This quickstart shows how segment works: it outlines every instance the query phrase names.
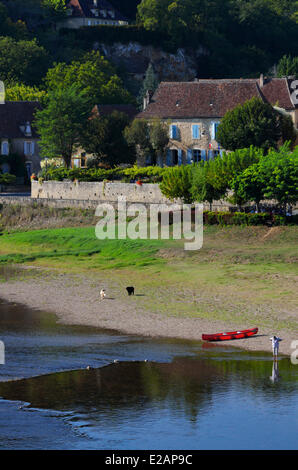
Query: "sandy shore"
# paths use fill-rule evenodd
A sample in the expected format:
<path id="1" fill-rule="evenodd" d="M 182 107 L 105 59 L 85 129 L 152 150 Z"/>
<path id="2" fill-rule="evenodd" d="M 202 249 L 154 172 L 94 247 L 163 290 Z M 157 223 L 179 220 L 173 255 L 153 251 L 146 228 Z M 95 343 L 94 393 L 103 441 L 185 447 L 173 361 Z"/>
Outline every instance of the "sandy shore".
<path id="1" fill-rule="evenodd" d="M 106 281 L 104 273 L 93 275 L 72 275 L 47 270 L 45 275 L 33 276 L 24 276 L 23 280 L 10 279 L 0 284 L 0 297 L 6 301 L 24 304 L 34 309 L 56 313 L 59 322 L 66 324 L 91 326 L 119 331 L 128 334 L 156 337 L 168 337 L 193 340 L 201 340 L 202 333 L 213 333 L 222 331 L 237 330 L 239 325 L 231 323 L 195 318 L 180 318 L 172 316 L 167 316 L 141 310 L 136 305 L 137 295 L 129 297 L 124 289 L 115 282 Z M 280 347 L 280 355 L 289 355 L 293 352 L 291 342 L 298 339 L 298 332 L 292 332 L 284 330 L 274 331 L 259 326 L 259 332 L 257 336 L 245 339 L 229 341 L 229 346 L 238 347 L 248 350 L 257 351 L 271 351 L 271 343 L 269 339 L 273 334 L 277 334 L 284 339 Z M 99 292 L 102 287 L 106 289 L 107 297 L 101 302 Z M 242 325 L 243 329 L 260 325 Z"/>

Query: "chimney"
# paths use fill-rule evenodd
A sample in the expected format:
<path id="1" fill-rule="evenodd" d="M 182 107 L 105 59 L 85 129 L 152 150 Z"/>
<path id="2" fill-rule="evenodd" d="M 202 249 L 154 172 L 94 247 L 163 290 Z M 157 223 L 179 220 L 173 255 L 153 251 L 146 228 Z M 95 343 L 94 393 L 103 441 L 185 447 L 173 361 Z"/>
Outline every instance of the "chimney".
<path id="1" fill-rule="evenodd" d="M 147 90 L 147 91 L 143 99 L 143 110 L 145 110 L 149 104 L 151 100 L 151 98 L 153 94 L 151 90 Z"/>
<path id="2" fill-rule="evenodd" d="M 264 84 L 264 75 L 262 74 L 261 73 L 259 81 L 260 85 L 260 88 L 263 88 Z"/>

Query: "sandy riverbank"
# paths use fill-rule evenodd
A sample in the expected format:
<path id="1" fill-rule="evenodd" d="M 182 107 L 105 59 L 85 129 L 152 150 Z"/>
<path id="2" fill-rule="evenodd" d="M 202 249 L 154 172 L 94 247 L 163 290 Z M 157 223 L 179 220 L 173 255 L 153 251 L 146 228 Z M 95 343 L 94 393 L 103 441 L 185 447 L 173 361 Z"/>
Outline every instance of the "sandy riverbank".
<path id="1" fill-rule="evenodd" d="M 201 340 L 201 334 L 240 329 L 238 324 L 218 321 L 212 321 L 201 318 L 180 318 L 176 316 L 167 316 L 145 311 L 137 306 L 136 300 L 139 295 L 145 297 L 146 293 L 136 293 L 135 297 L 128 297 L 124 288 L 111 280 L 106 281 L 104 273 L 92 275 L 83 274 L 73 275 L 47 270 L 46 275 L 24 276 L 21 281 L 15 278 L 6 280 L 0 284 L 0 297 L 6 301 L 24 304 L 34 309 L 54 312 L 57 316 L 59 322 L 66 324 L 91 326 L 119 331 L 128 334 L 157 337 L 168 337 L 193 340 Z M 279 350 L 281 354 L 289 355 L 294 351 L 291 347 L 291 342 L 298 339 L 298 333 L 284 330 L 273 331 L 259 325 L 249 324 L 251 325 L 241 325 L 241 328 L 259 327 L 259 332 L 257 336 L 246 339 L 229 341 L 229 345 L 255 351 L 271 351 L 270 335 L 277 334 L 284 339 Z M 107 298 L 101 301 L 99 297 L 99 291 L 101 287 L 106 288 Z"/>

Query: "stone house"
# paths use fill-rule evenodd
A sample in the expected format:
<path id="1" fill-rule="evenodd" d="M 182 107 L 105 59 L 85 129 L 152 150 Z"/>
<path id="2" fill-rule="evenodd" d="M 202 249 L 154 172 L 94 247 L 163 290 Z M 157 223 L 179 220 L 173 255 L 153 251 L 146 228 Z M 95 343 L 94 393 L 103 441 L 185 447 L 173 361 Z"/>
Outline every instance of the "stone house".
<path id="1" fill-rule="evenodd" d="M 81 27 L 88 26 L 105 25 L 120 26 L 128 24 L 128 19 L 121 14 L 108 0 L 70 0 L 67 4 L 67 18 L 57 24 L 57 29 L 66 28 L 77 29 Z"/>
<path id="2" fill-rule="evenodd" d="M 0 168 L 3 173 L 8 173 L 12 170 L 9 162 L 9 158 L 4 158 L 14 154 L 20 155 L 24 159 L 27 177 L 30 178 L 32 173 L 37 173 L 40 169 L 40 159 L 38 142 L 39 138 L 33 125 L 35 111 L 40 108 L 40 103 L 32 101 L 4 101 L 0 103 L 0 139 L 2 163 Z"/>
<path id="3" fill-rule="evenodd" d="M 259 79 L 196 79 L 192 82 L 161 82 L 158 88 L 152 96 L 148 93 L 144 100 L 144 110 L 138 114 L 137 118 L 150 120 L 157 118 L 169 124 L 169 142 L 166 156 L 158 158 L 157 164 L 170 166 L 191 163 L 212 158 L 223 151 L 216 139 L 218 125 L 226 112 L 254 97 L 258 97 L 280 111 L 291 116 L 295 127 L 298 131 L 298 103 L 296 86 L 298 90 L 298 81 L 293 78 L 279 78 L 265 79 L 262 74 Z M 140 166 L 152 163 L 148 157 L 147 161 L 137 161 Z"/>

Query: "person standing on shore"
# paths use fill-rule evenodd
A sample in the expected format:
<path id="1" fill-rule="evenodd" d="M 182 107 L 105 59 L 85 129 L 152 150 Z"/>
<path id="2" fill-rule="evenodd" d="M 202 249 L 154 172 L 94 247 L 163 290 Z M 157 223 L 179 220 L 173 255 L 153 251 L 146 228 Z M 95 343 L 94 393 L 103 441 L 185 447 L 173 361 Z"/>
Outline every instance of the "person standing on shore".
<path id="1" fill-rule="evenodd" d="M 270 339 L 272 343 L 272 348 L 274 359 L 277 359 L 279 348 L 279 342 L 283 340 L 282 339 L 276 336 L 274 336 L 270 338 Z"/>

